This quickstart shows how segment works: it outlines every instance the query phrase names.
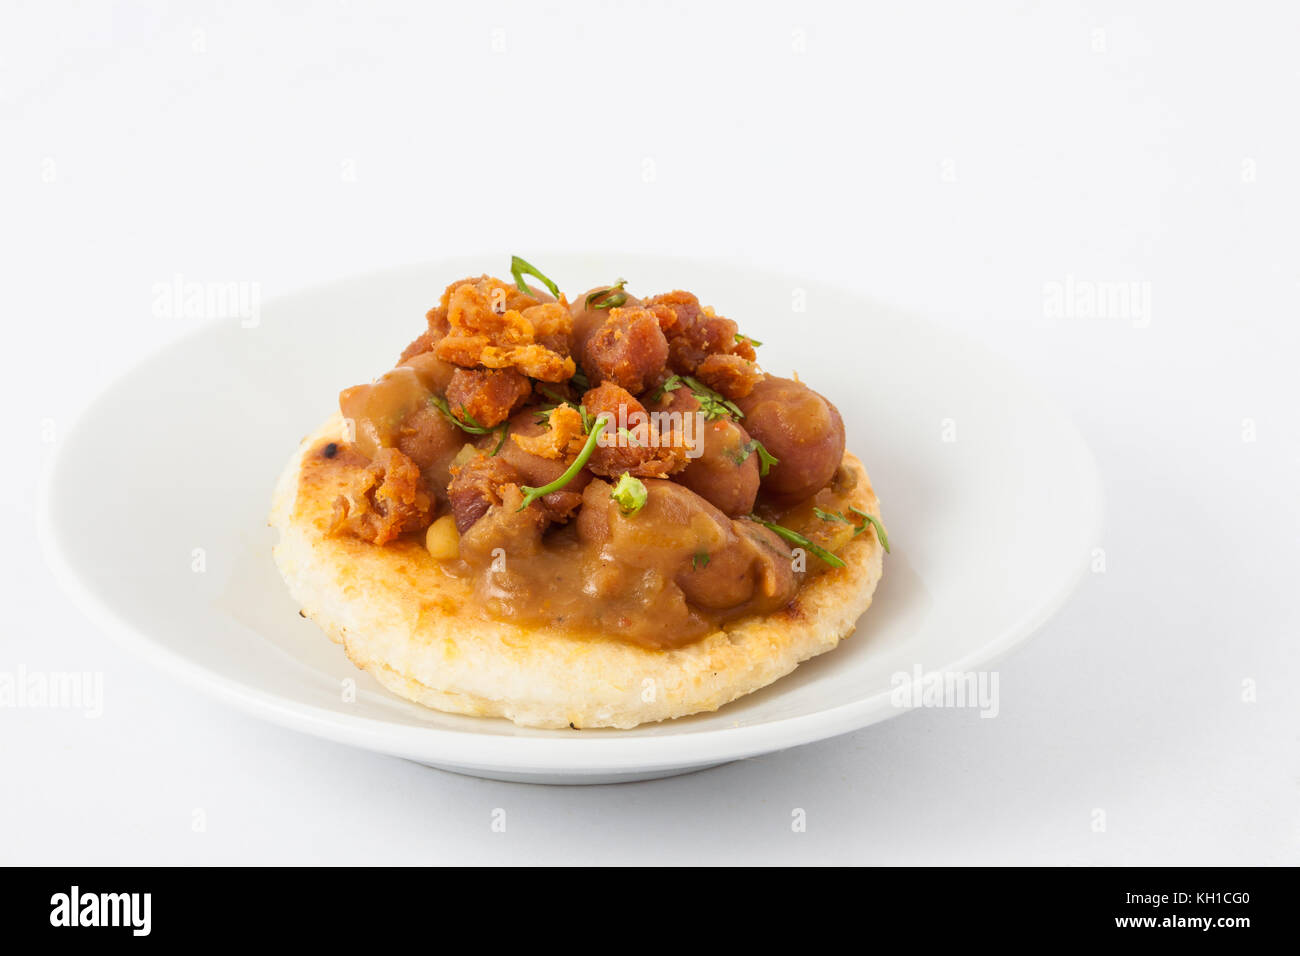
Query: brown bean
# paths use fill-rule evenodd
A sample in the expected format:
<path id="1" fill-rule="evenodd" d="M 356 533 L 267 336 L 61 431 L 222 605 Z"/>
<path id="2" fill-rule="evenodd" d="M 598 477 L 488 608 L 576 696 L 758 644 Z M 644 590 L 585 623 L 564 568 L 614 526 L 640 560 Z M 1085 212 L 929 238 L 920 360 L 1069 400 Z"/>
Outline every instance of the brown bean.
<path id="1" fill-rule="evenodd" d="M 845 447 L 845 434 L 842 418 L 834 405 L 805 385 L 794 380 L 769 376 L 754 387 L 753 391 L 736 403 L 744 414 L 743 424 L 751 436 L 760 441 L 769 453 L 778 459 L 761 483 L 764 491 L 783 501 L 799 501 L 815 493 L 829 482 L 842 461 Z"/>
<path id="2" fill-rule="evenodd" d="M 661 398 L 649 407 L 652 412 L 679 413 L 686 421 L 686 416 L 693 416 L 689 428 L 689 434 L 696 446 L 689 451 L 687 465 L 674 479 L 704 498 L 727 515 L 735 517 L 752 512 L 760 483 L 760 458 L 749 445 L 750 437 L 744 428 L 725 416 L 709 423 L 698 416 L 699 402 L 687 386 L 664 392 Z M 700 454 L 691 457 L 696 450 Z"/>

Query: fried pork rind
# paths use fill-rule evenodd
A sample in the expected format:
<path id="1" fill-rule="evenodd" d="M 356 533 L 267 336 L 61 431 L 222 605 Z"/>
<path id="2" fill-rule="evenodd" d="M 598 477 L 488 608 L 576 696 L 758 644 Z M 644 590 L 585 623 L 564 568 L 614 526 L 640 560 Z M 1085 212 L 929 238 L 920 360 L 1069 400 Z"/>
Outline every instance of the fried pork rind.
<path id="1" fill-rule="evenodd" d="M 699 368 L 712 355 L 734 355 L 752 362 L 755 358 L 755 352 L 749 340 L 738 338 L 738 326 L 734 321 L 717 315 L 711 307 L 702 307 L 695 295 L 680 289 L 646 299 L 645 307 L 655 312 L 669 344 L 669 364 L 677 374 L 696 375 Z"/>
<path id="2" fill-rule="evenodd" d="M 463 465 L 451 469 L 452 479 L 448 487 L 448 495 L 458 531 L 463 535 L 494 506 L 502 503 L 504 489 L 508 486 L 518 487 L 519 477 L 517 471 L 501 458 L 478 454 Z"/>
<path id="3" fill-rule="evenodd" d="M 547 420 L 548 429 L 536 435 L 528 436 L 513 432 L 510 438 L 524 451 L 552 460 L 563 460 L 577 455 L 586 440 L 581 413 L 571 405 L 565 404 L 550 410 Z"/>
<path id="4" fill-rule="evenodd" d="M 532 393 L 532 386 L 527 377 L 513 368 L 499 369 L 474 369 L 456 368 L 446 389 L 446 400 L 453 413 L 487 428 L 494 427 L 507 419 Z"/>
<path id="5" fill-rule="evenodd" d="M 542 303 L 522 309 L 521 315 L 533 324 L 535 340 L 538 344 L 562 356 L 568 356 L 571 350 L 571 338 L 573 330 L 573 317 L 571 311 L 563 304 L 553 303 Z"/>
<path id="6" fill-rule="evenodd" d="M 594 383 L 609 381 L 636 395 L 642 392 L 665 377 L 664 367 L 670 350 L 655 311 L 639 308 L 613 308 L 604 323 L 587 340 L 583 349 L 582 365 L 590 381 Z"/>
<path id="7" fill-rule="evenodd" d="M 484 367 L 496 369 L 514 368 L 526 376 L 548 382 L 561 382 L 571 377 L 577 367 L 567 352 L 572 320 L 567 307 L 560 303 L 542 303 L 495 278 L 484 276 L 476 280 L 467 280 L 449 287 L 444 296 L 449 331 L 435 349 L 439 358 L 465 368 Z"/>
<path id="8" fill-rule="evenodd" d="M 347 533 L 377 545 L 385 544 L 406 532 L 420 530 L 428 525 L 432 515 L 433 501 L 424 489 L 419 467 L 409 458 L 395 448 L 382 447 L 369 466 L 357 473 L 349 490 L 334 500 L 331 533 Z"/>
<path id="9" fill-rule="evenodd" d="M 592 420 L 606 413 L 611 419 L 587 466 L 594 474 L 616 477 L 624 473 L 643 478 L 663 478 L 680 471 L 687 466 L 687 444 L 680 432 L 660 433 L 643 405 L 624 389 L 607 381 L 586 393 L 582 402 Z"/>
<path id="10" fill-rule="evenodd" d="M 765 376 L 756 363 L 738 354 L 712 354 L 699 363 L 695 371 L 695 376 L 706 385 L 718 392 L 726 398 L 734 401 L 750 394 L 754 388 Z"/>

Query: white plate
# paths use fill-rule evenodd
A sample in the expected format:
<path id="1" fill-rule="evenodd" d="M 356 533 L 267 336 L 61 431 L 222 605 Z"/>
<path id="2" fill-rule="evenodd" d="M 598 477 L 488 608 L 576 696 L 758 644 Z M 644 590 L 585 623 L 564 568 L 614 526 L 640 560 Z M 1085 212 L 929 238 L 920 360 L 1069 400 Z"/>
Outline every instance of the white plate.
<path id="1" fill-rule="evenodd" d="M 68 434 L 50 472 L 42 510 L 43 537 L 52 567 L 93 622 L 175 675 L 254 714 L 309 733 L 457 771 L 502 779 L 582 783 L 666 776 L 829 737 L 899 714 L 890 680 L 900 672 L 977 669 L 1027 636 L 1066 599 L 1088 560 L 1100 509 L 1095 463 L 1077 431 L 1055 404 L 984 350 L 913 318 L 894 314 L 841 289 L 728 264 L 636 256 L 538 256 L 539 266 L 571 293 L 623 275 L 639 293 L 687 287 L 761 341 L 764 366 L 782 375 L 794 370 L 839 406 L 850 443 L 872 474 L 893 548 L 874 604 L 851 639 L 772 686 L 710 714 L 629 730 L 545 731 L 518 728 L 506 721 L 439 714 L 387 694 L 296 610 L 273 565 L 266 515 L 274 481 L 299 439 L 333 411 L 338 390 L 380 374 L 424 327 L 423 315 L 449 281 L 465 275 L 508 271 L 504 256 L 403 268 L 310 290 L 268 304 L 254 328 L 234 319 L 209 324 L 143 362 L 104 393 Z M 356 680 L 356 700 L 344 700 L 345 680 Z"/>

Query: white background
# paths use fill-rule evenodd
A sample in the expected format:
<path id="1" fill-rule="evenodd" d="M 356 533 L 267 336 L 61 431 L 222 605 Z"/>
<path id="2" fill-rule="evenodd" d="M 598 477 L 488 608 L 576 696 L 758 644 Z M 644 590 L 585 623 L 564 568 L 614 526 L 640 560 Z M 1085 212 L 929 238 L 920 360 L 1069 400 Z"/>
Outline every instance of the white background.
<path id="1" fill-rule="evenodd" d="M 1297 16 L 1293 5 L 1041 4 L 584 3 L 75 5 L 5 0 L 0 28 L 0 241 L 7 460 L 1 474 L 4 605 L 0 669 L 103 671 L 104 714 L 0 708 L 0 863 L 451 862 L 1300 863 L 1300 709 L 1297 705 L 1300 284 Z M 66 423 L 132 361 L 193 325 L 151 315 L 151 286 L 174 279 L 260 282 L 263 296 L 395 264 L 479 251 L 490 257 L 594 248 L 736 257 L 836 281 L 967 331 L 1016 363 L 1069 408 L 1096 454 L 1106 490 L 1105 566 L 1036 637 L 1001 664 L 1001 716 L 982 721 L 974 711 L 919 711 L 841 738 L 687 777 L 618 787 L 542 788 L 458 777 L 267 726 L 188 692 L 110 643 L 69 606 L 43 565 L 33 519 L 41 473 Z M 1066 280 L 1141 283 L 1151 298 L 1147 316 L 1051 317 L 1044 290 Z M 490 832 L 494 807 L 508 811 L 507 833 Z M 807 833 L 791 832 L 792 809 L 807 811 Z"/>

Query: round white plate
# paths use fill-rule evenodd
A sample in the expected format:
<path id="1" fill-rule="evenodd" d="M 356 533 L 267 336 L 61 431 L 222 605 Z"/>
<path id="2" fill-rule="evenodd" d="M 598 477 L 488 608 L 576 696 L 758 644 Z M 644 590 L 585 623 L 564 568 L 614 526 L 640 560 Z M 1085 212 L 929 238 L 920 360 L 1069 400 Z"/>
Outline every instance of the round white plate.
<path id="1" fill-rule="evenodd" d="M 92 621 L 177 677 L 268 720 L 331 739 L 474 775 L 535 782 L 587 783 L 648 778 L 684 772 L 842 734 L 902 712 L 890 698 L 900 673 L 976 670 L 1032 633 L 1068 596 L 1088 560 L 1099 515 L 1098 480 L 1090 452 L 1058 406 L 981 348 L 914 318 L 894 314 L 841 289 L 729 264 L 639 256 L 539 256 L 533 261 L 570 294 L 622 275 L 638 293 L 688 288 L 764 343 L 759 355 L 769 372 L 797 373 L 840 407 L 850 446 L 869 468 L 893 546 L 875 602 L 850 640 L 769 687 L 711 713 L 630 730 L 541 731 L 519 728 L 503 720 L 444 715 L 395 698 L 346 660 L 341 649 L 297 613 L 272 562 L 267 513 L 274 481 L 301 438 L 334 410 L 337 392 L 389 369 L 447 283 L 464 275 L 508 272 L 508 255 L 409 267 L 336 283 L 271 302 L 257 318 L 210 323 L 137 366 L 101 396 L 67 435 L 51 469 L 42 509 L 42 532 L 51 565 Z"/>

